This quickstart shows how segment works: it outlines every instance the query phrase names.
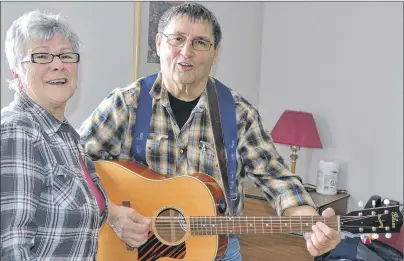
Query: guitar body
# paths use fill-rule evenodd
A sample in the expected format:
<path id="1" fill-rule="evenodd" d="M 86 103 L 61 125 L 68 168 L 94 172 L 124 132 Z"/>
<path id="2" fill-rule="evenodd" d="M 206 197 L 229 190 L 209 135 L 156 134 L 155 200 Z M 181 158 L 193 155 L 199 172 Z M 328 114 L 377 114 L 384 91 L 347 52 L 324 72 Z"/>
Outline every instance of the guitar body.
<path id="1" fill-rule="evenodd" d="M 403 217 L 399 205 L 363 209 L 359 211 L 352 211 L 346 215 L 324 218 L 320 216 L 254 217 L 225 217 L 223 213 L 225 209 L 225 199 L 221 188 L 213 178 L 205 174 L 197 173 L 190 176 L 167 178 L 138 163 L 130 161 L 96 161 L 95 166 L 110 200 L 119 205 L 133 208 L 144 217 L 151 218 L 151 224 L 147 242 L 137 249 L 130 248 L 120 239 L 109 225 L 105 223 L 100 230 L 97 257 L 96 261 L 214 261 L 219 260 L 224 256 L 227 249 L 228 241 L 227 235 L 232 234 L 244 235 L 249 234 L 300 233 L 312 231 L 311 226 L 317 222 L 322 222 L 337 231 L 347 231 L 353 233 L 399 233 L 403 222 Z"/>
<path id="2" fill-rule="evenodd" d="M 145 217 L 153 218 L 160 217 L 160 221 L 167 217 L 179 217 L 178 222 L 162 227 L 159 222 L 152 221 L 148 241 L 138 249 L 132 250 L 127 248 L 126 244 L 119 239 L 111 227 L 106 223 L 102 226 L 99 236 L 99 243 L 97 257 L 97 261 L 111 261 L 115 260 L 124 261 L 128 260 L 151 261 L 172 261 L 176 260 L 189 261 L 201 261 L 218 260 L 223 257 L 227 249 L 228 239 L 226 235 L 191 235 L 187 218 L 191 216 L 221 216 L 217 206 L 225 201 L 224 195 L 220 187 L 214 179 L 206 174 L 198 173 L 188 176 L 183 176 L 171 178 L 167 178 L 138 163 L 129 161 L 96 161 L 95 165 L 102 184 L 105 188 L 108 196 L 115 204 L 129 206 Z"/>

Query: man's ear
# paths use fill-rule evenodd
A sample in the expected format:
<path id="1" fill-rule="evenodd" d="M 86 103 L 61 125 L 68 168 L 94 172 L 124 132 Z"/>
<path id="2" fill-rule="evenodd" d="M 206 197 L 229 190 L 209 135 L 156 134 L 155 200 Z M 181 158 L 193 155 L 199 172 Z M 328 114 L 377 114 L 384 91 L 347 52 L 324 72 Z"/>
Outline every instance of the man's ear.
<path id="1" fill-rule="evenodd" d="M 160 33 L 156 34 L 156 51 L 158 56 L 160 56 L 160 47 L 162 38 Z"/>
<path id="2" fill-rule="evenodd" d="M 213 66 L 215 64 L 220 51 L 220 43 L 215 49 L 215 54 L 213 62 Z"/>

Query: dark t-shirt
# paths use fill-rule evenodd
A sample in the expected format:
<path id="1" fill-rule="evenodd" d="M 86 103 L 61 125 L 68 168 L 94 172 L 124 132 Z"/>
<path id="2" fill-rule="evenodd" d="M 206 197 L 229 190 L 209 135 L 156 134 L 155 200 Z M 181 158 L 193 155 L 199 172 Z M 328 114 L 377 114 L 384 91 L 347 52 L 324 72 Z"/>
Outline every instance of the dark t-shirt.
<path id="1" fill-rule="evenodd" d="M 174 116 L 179 127 L 181 129 L 183 126 L 187 121 L 192 111 L 197 104 L 199 100 L 200 97 L 192 101 L 184 101 L 180 100 L 175 97 L 169 92 L 168 92 L 170 104 L 174 114 Z"/>

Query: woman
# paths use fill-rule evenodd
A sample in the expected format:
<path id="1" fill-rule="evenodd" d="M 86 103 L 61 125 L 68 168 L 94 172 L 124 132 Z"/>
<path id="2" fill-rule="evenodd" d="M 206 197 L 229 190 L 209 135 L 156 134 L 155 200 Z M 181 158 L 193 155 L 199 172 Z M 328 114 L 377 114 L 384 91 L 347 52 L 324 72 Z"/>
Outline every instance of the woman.
<path id="1" fill-rule="evenodd" d="M 5 44 L 6 54 L 13 77 L 9 86 L 15 90 L 14 101 L 1 111 L 1 260 L 91 260 L 95 260 L 99 230 L 107 215 L 106 195 L 99 181 L 94 165 L 79 143 L 79 135 L 64 117 L 66 103 L 74 94 L 77 86 L 78 72 L 78 63 L 80 59 L 78 37 L 59 15 L 43 14 L 37 10 L 23 15 L 12 24 L 7 33 Z"/>

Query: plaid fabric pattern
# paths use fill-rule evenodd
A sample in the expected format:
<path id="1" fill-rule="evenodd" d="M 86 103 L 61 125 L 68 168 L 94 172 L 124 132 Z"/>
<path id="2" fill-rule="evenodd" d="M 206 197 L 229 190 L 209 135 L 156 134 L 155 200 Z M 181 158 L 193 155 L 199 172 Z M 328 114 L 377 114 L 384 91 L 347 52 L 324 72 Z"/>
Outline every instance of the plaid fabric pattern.
<path id="1" fill-rule="evenodd" d="M 208 110 L 208 104 L 206 90 L 202 93 L 199 101 L 181 130 L 176 123 L 169 101 L 167 90 L 161 86 L 161 72 L 150 92 L 153 98 L 153 106 L 148 139 L 146 145 L 146 159 L 149 166 L 153 170 L 169 177 L 176 175 L 185 175 L 200 172 L 213 176 L 221 185 L 217 159 L 213 144 L 213 135 Z M 289 171 L 281 157 L 277 152 L 270 136 L 263 126 L 258 111 L 248 102 L 233 90 L 231 90 L 235 102 L 238 134 L 237 177 L 238 198 L 236 211 L 238 215 L 242 215 L 244 198 L 243 187 L 243 178 L 249 178 L 260 188 L 280 216 L 287 207 L 303 205 L 315 206 L 311 198 L 294 174 Z M 141 78 L 128 87 L 115 89 L 105 98 L 91 115 L 83 124 L 79 131 L 88 154 L 94 159 L 111 159 L 132 160 L 131 149 L 134 123 L 136 119 L 136 111 L 140 89 Z M 214 80 L 210 78 L 211 84 L 214 84 Z"/>
<path id="2" fill-rule="evenodd" d="M 97 249 L 99 228 L 106 218 L 107 210 L 100 216 L 98 206 L 94 195 L 88 185 L 79 161 L 79 152 L 84 153 L 83 147 L 79 145 L 80 136 L 67 121 L 60 122 L 50 114 L 23 94 L 16 92 L 13 103 L 1 110 L 1 260 L 25 260 L 80 261 L 89 260 L 94 261 Z M 87 156 L 85 160 L 86 167 L 95 183 L 101 191 L 105 201 L 106 195 L 100 183 L 91 159 Z"/>

